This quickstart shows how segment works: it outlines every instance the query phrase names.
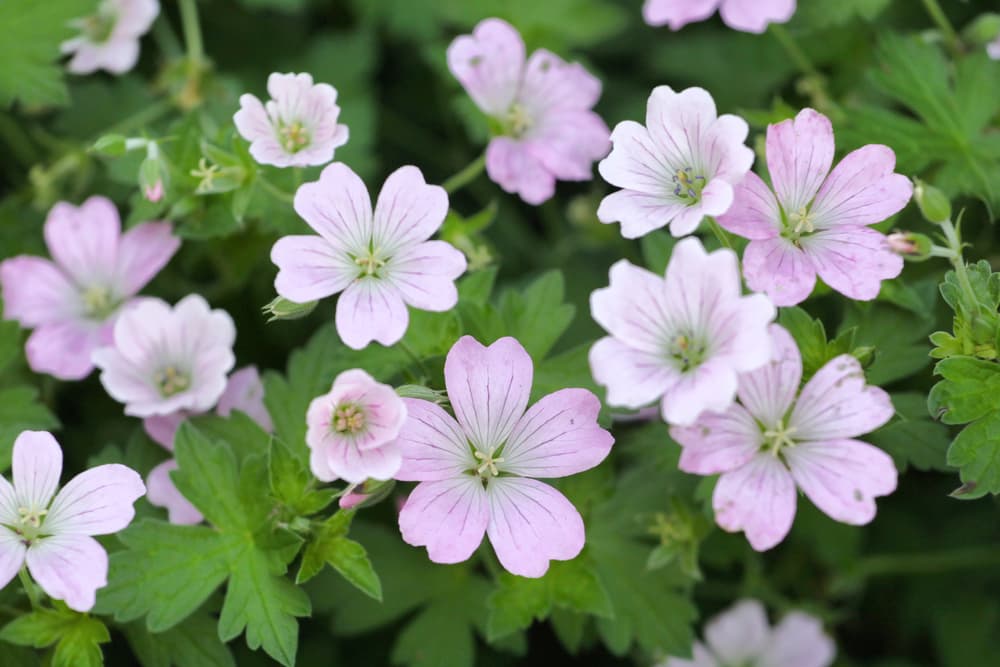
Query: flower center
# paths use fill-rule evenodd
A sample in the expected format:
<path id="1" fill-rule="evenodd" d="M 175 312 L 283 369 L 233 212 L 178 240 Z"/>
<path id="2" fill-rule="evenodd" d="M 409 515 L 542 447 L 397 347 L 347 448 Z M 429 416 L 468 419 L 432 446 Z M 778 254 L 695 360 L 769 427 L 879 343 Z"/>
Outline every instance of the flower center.
<path id="1" fill-rule="evenodd" d="M 295 153 L 305 148 L 310 143 L 310 135 L 308 129 L 299 121 L 295 121 L 289 124 L 280 123 L 278 131 L 279 141 L 284 149 L 290 153 Z"/>
<path id="2" fill-rule="evenodd" d="M 87 17 L 80 20 L 79 26 L 86 40 L 92 43 L 99 44 L 106 42 L 110 37 L 117 22 L 118 18 L 117 13 L 111 3 L 104 2 L 100 5 L 96 14 Z"/>
<path id="3" fill-rule="evenodd" d="M 479 477 L 486 479 L 490 476 L 495 477 L 499 475 L 497 464 L 504 462 L 504 457 L 495 457 L 493 451 L 486 452 L 476 449 L 474 453 L 475 458 L 483 462 L 474 470 Z"/>
<path id="4" fill-rule="evenodd" d="M 92 286 L 83 291 L 82 297 L 85 313 L 89 319 L 98 320 L 103 320 L 110 316 L 119 305 L 118 301 L 114 298 L 110 289 L 102 286 Z"/>
<path id="5" fill-rule="evenodd" d="M 533 122 L 525 107 L 518 103 L 514 103 L 508 111 L 506 116 L 503 120 L 504 128 L 506 134 L 515 138 L 520 138 L 532 127 Z"/>
<path id="6" fill-rule="evenodd" d="M 378 249 L 373 250 L 369 249 L 366 253 L 354 257 L 354 263 L 361 268 L 361 272 L 358 277 L 378 277 L 379 270 L 386 265 L 388 259 L 381 256 L 381 251 Z"/>
<path id="7" fill-rule="evenodd" d="M 185 390 L 190 386 L 190 376 L 172 365 L 169 365 L 155 374 L 154 381 L 163 397 L 169 397 Z"/>
<path id="8" fill-rule="evenodd" d="M 672 178 L 674 185 L 674 195 L 683 200 L 690 200 L 690 204 L 700 201 L 701 194 L 706 184 L 706 179 L 703 175 L 695 174 L 692 167 L 676 170 Z"/>
<path id="9" fill-rule="evenodd" d="M 685 372 L 700 365 L 703 361 L 706 353 L 706 347 L 704 343 L 686 334 L 677 334 L 667 345 L 667 356 L 672 359 L 680 372 Z"/>
<path id="10" fill-rule="evenodd" d="M 795 243 L 804 235 L 809 234 L 815 231 L 814 216 L 808 209 L 808 206 L 803 206 L 797 210 L 788 214 L 783 214 L 783 228 L 781 236 Z"/>
<path id="11" fill-rule="evenodd" d="M 792 437 L 797 430 L 794 426 L 785 426 L 784 419 L 781 419 L 773 429 L 767 429 L 763 431 L 763 437 L 765 441 L 762 447 L 762 451 L 767 451 L 776 457 L 784 447 L 793 447 L 796 443 Z"/>
<path id="12" fill-rule="evenodd" d="M 338 405 L 334 412 L 333 418 L 331 422 L 332 429 L 339 434 L 348 434 L 353 435 L 359 433 L 365 428 L 366 422 L 365 413 L 357 404 L 348 403 Z"/>
<path id="13" fill-rule="evenodd" d="M 19 517 L 16 525 L 12 527 L 16 532 L 25 538 L 29 542 L 39 536 L 42 523 L 48 512 L 47 509 L 35 507 L 36 506 L 26 507 L 22 506 L 17 509 Z"/>

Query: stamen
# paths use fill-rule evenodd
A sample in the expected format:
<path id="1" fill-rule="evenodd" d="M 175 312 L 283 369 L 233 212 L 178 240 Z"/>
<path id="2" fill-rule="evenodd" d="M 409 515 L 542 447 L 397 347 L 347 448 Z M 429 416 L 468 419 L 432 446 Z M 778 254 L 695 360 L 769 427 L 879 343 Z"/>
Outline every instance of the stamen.
<path id="1" fill-rule="evenodd" d="M 797 431 L 797 427 L 785 427 L 784 420 L 779 420 L 775 428 L 766 430 L 763 433 L 766 448 L 772 455 L 777 456 L 780 450 L 784 447 L 793 447 L 796 443 L 792 437 Z"/>
<path id="2" fill-rule="evenodd" d="M 299 120 L 287 125 L 281 124 L 278 130 L 279 140 L 285 150 L 291 153 L 295 153 L 304 148 L 310 143 L 310 136 L 306 127 Z"/>
<path id="3" fill-rule="evenodd" d="M 506 130 L 508 134 L 516 138 L 523 136 L 532 126 L 533 122 L 527 111 L 522 105 L 515 103 L 510 108 L 505 119 Z"/>
<path id="4" fill-rule="evenodd" d="M 789 220 L 792 225 L 792 234 L 797 236 L 806 233 L 811 233 L 815 231 L 815 227 L 813 221 L 813 215 L 806 209 L 808 208 L 804 206 L 789 216 Z"/>
<path id="5" fill-rule="evenodd" d="M 338 433 L 356 434 L 363 430 L 366 424 L 365 412 L 355 404 L 348 403 L 338 405 L 334 413 L 331 425 L 334 431 Z"/>
<path id="6" fill-rule="evenodd" d="M 153 379 L 159 388 L 162 396 L 168 397 L 181 392 L 188 388 L 190 384 L 190 379 L 187 374 L 171 365 L 159 371 Z"/>
<path id="7" fill-rule="evenodd" d="M 354 261 L 357 265 L 363 268 L 365 276 L 373 276 L 377 274 L 378 270 L 385 266 L 386 262 L 387 261 L 377 256 L 377 251 L 367 254 L 369 255 L 356 257 Z"/>
<path id="8" fill-rule="evenodd" d="M 696 201 L 700 197 L 701 191 L 705 185 L 706 179 L 703 175 L 697 174 L 693 174 L 693 170 L 691 167 L 675 170 L 672 180 L 675 185 L 674 192 L 675 196 L 685 199 L 689 198 Z"/>
<path id="9" fill-rule="evenodd" d="M 17 511 L 20 517 L 19 521 L 22 525 L 31 527 L 36 529 L 40 527 L 43 517 L 48 514 L 48 509 L 39 509 L 35 508 L 19 507 Z"/>
<path id="10" fill-rule="evenodd" d="M 112 313 L 117 305 L 109 289 L 102 286 L 92 286 L 83 291 L 82 298 L 86 315 L 93 319 L 98 319 L 102 320 Z"/>
<path id="11" fill-rule="evenodd" d="M 482 477 L 485 476 L 485 473 L 488 469 L 493 478 L 499 475 L 497 464 L 504 462 L 504 457 L 493 457 L 492 452 L 485 453 L 477 449 L 474 453 L 474 457 L 484 462 L 476 469 L 477 474 Z"/>

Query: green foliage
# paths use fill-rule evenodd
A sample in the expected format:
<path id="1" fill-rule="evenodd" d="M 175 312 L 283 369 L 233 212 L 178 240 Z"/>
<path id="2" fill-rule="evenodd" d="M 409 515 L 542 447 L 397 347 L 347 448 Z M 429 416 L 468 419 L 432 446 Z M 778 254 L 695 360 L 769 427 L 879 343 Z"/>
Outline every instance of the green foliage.
<path id="1" fill-rule="evenodd" d="M 111 638 L 107 628 L 100 620 L 62 608 L 53 610 L 42 609 L 20 616 L 0 629 L 0 639 L 16 645 L 43 648 L 55 645 L 51 658 L 51 667 L 101 667 L 104 663 L 100 645 L 109 642 Z"/>
<path id="2" fill-rule="evenodd" d="M 797 345 L 802 356 L 803 372 L 803 380 L 806 380 L 830 360 L 839 355 L 852 353 L 857 332 L 855 327 L 847 327 L 833 339 L 828 341 L 824 324 L 819 320 L 813 318 L 800 307 L 782 308 L 779 315 L 779 323 L 789 331 Z"/>
<path id="3" fill-rule="evenodd" d="M 356 586 L 359 590 L 377 600 L 382 601 L 382 592 L 381 583 L 362 545 L 346 537 L 354 512 L 341 510 L 317 527 L 315 533 L 303 552 L 301 565 L 295 583 L 304 583 L 320 572 L 325 564 L 329 564 L 349 582 Z"/>
<path id="4" fill-rule="evenodd" d="M 195 613 L 165 632 L 153 634 L 143 623 L 135 622 L 125 625 L 122 629 L 132 649 L 144 667 L 235 667 L 235 661 L 227 646 L 221 642 L 214 628 L 214 619 L 206 613 Z"/>

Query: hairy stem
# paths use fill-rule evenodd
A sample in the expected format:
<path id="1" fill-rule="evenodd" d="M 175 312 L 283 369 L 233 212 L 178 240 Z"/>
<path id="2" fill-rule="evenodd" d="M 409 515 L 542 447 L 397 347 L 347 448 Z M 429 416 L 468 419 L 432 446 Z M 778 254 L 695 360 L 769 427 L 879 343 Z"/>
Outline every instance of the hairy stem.
<path id="1" fill-rule="evenodd" d="M 923 4 L 927 12 L 934 22 L 940 29 L 944 37 L 946 45 L 951 52 L 956 54 L 960 52 L 960 40 L 954 28 L 937 0 L 923 0 Z"/>

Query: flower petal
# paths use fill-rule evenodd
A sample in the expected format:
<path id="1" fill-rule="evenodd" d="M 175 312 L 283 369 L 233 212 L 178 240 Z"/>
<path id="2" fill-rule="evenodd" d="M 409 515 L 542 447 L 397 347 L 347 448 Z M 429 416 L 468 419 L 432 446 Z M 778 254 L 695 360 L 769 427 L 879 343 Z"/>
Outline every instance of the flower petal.
<path id="1" fill-rule="evenodd" d="M 818 508 L 835 520 L 854 525 L 868 524 L 876 515 L 875 497 L 887 495 L 895 490 L 897 482 L 897 471 L 891 457 L 881 450 L 867 443 L 854 440 L 824 440 L 799 443 L 783 451 L 792 475 L 801 489 Z"/>
<path id="2" fill-rule="evenodd" d="M 732 404 L 735 397 L 738 384 L 737 374 L 731 365 L 717 359 L 709 359 L 698 366 L 680 375 L 679 380 L 665 392 L 662 402 L 662 417 L 668 424 L 684 426 L 691 425 L 703 414 L 707 412 L 721 413 L 726 411 Z"/>
<path id="3" fill-rule="evenodd" d="M 63 456 L 59 444 L 50 433 L 42 431 L 23 431 L 17 437 L 14 443 L 12 457 L 13 483 L 19 508 L 34 509 L 47 509 L 57 488 L 62 469 Z"/>
<path id="4" fill-rule="evenodd" d="M 836 646 L 832 639 L 824 633 L 821 622 L 808 614 L 800 612 L 792 612 L 787 614 L 773 630 L 767 647 L 757 658 L 757 667 L 787 667 L 791 665 L 798 667 L 828 667 L 833 663 L 836 653 Z"/>
<path id="5" fill-rule="evenodd" d="M 617 222 L 621 222 L 621 233 L 624 238 L 634 239 L 665 226 L 673 221 L 686 209 L 686 205 L 676 199 L 656 194 L 647 194 L 630 190 L 620 190 L 604 197 L 598 208 L 597 214 L 600 221 L 606 224 Z"/>
<path id="6" fill-rule="evenodd" d="M 4 308 L 4 318 L 18 320 L 24 327 L 35 327 L 43 324 L 77 317 L 82 310 L 83 305 L 79 292 L 61 270 L 51 260 L 23 255 L 7 259 L 0 263 L 0 279 Z"/>
<path id="7" fill-rule="evenodd" d="M 712 652 L 723 665 L 732 665 L 755 664 L 755 660 L 767 646 L 770 636 L 770 629 L 765 609 L 758 600 L 749 599 L 740 601 L 715 617 L 705 625 L 704 632 L 705 640 Z M 798 663 L 788 663 L 788 667 L 794 664 L 798 667 Z"/>
<path id="8" fill-rule="evenodd" d="M 525 49 L 523 41 L 516 29 L 503 20 L 492 18 L 481 21 L 474 30 L 472 35 L 463 35 L 455 39 L 447 49 L 448 68 L 480 108 L 489 115 L 500 116 L 507 113 L 518 92 L 525 63 Z"/>
<path id="9" fill-rule="evenodd" d="M 765 32 L 769 23 L 783 23 L 788 21 L 794 13 L 796 8 L 796 0 L 723 0 L 720 9 L 720 16 L 729 27 L 741 31 L 759 34 Z"/>
<path id="10" fill-rule="evenodd" d="M 719 4 L 720 0 L 646 0 L 643 6 L 643 16 L 646 23 L 655 26 L 669 25 L 670 29 L 676 31 L 688 23 L 701 21 L 706 19 L 714 13 Z"/>
<path id="11" fill-rule="evenodd" d="M 43 525 L 46 532 L 53 534 L 73 534 L 98 535 L 114 533 L 125 528 L 132 520 L 135 514 L 133 503 L 147 492 L 139 474 L 127 466 L 116 464 L 105 464 L 87 470 L 72 478 L 55 498 Z"/>
<path id="12" fill-rule="evenodd" d="M 473 447 L 486 453 L 491 453 L 508 439 L 517 422 L 524 414 L 529 398 L 533 376 L 533 364 L 530 356 L 516 338 L 502 337 L 487 348 L 470 336 L 462 336 L 448 352 L 444 368 L 445 382 L 449 398 L 458 421 Z"/>
<path id="13" fill-rule="evenodd" d="M 324 168 L 318 181 L 302 184 L 295 193 L 294 209 L 310 226 L 335 248 L 359 251 L 368 249 L 373 227 L 373 217 L 370 198 L 366 186 L 357 174 L 343 163 L 335 162 Z"/>
<path id="14" fill-rule="evenodd" d="M 556 179 L 574 181 L 585 181 L 593 179 L 593 163 L 606 155 L 610 146 L 610 131 L 600 116 L 589 110 L 559 109 L 549 111 L 537 120 L 530 133 L 530 139 L 527 143 L 530 152 Z"/>
<path id="15" fill-rule="evenodd" d="M 726 230 L 751 240 L 762 240 L 776 237 L 781 229 L 781 213 L 775 195 L 759 176 L 752 172 L 748 172 L 740 183 L 735 186 L 732 205 L 727 212 L 719 216 L 717 221 Z"/>
<path id="16" fill-rule="evenodd" d="M 772 548 L 782 541 L 789 532 L 794 518 L 796 502 L 795 483 L 792 476 L 778 458 L 768 453 L 759 453 L 744 466 L 720 476 L 713 494 L 713 507 L 718 525 L 728 532 L 745 532 L 748 541 L 755 550 L 762 551 Z"/>
<path id="17" fill-rule="evenodd" d="M 379 194 L 374 213 L 374 228 L 372 240 L 375 247 L 390 255 L 427 240 L 442 224 L 448 212 L 448 195 L 441 186 L 427 184 L 420 169 L 410 164 L 399 168 L 387 177 Z"/>
<path id="18" fill-rule="evenodd" d="M 599 172 L 604 180 L 615 186 L 650 195 L 658 195 L 665 191 L 672 173 L 669 165 L 665 163 L 658 147 L 646 127 L 634 121 L 622 121 L 616 125 L 611 134 L 613 148 L 610 154 L 599 163 Z M 612 222 L 599 214 L 601 222 Z"/>
<path id="19" fill-rule="evenodd" d="M 502 452 L 502 470 L 522 476 L 536 478 L 551 478 L 567 476 L 593 468 L 606 458 L 614 441 L 610 433 L 597 425 L 597 417 L 601 407 L 600 401 L 588 390 L 576 388 L 568 388 L 546 395 L 531 407 L 516 424 Z"/>
<path id="20" fill-rule="evenodd" d="M 143 419 L 143 428 L 147 435 L 155 442 L 159 444 L 169 451 L 173 451 L 176 433 L 182 423 L 191 416 L 189 412 L 179 411 L 165 415 L 153 415 Z"/>
<path id="21" fill-rule="evenodd" d="M 274 431 L 273 423 L 264 401 L 265 390 L 256 366 L 246 366 L 232 373 L 227 381 L 226 387 L 216 406 L 216 413 L 227 418 L 234 410 L 242 412 L 248 416 L 265 431 L 269 433 Z"/>
<path id="22" fill-rule="evenodd" d="M 405 302 L 416 308 L 437 312 L 447 311 L 454 307 L 458 300 L 458 293 L 454 281 L 465 272 L 467 265 L 465 255 L 446 241 L 427 241 L 402 251 L 391 259 L 391 263 L 386 266 L 386 277 L 396 286 Z"/>
<path id="23" fill-rule="evenodd" d="M 746 464 L 759 450 L 763 440 L 760 428 L 751 415 L 741 405 L 733 405 L 723 413 L 704 412 L 690 427 L 674 426 L 670 428 L 670 436 L 683 447 L 678 466 L 684 472 L 703 475 L 711 475 L 734 470 Z"/>
<path id="24" fill-rule="evenodd" d="M 325 456 L 325 466 L 334 477 L 342 479 L 352 484 L 358 484 L 369 478 L 385 481 L 394 478 L 401 465 L 401 455 L 399 446 L 393 442 L 374 447 L 363 449 L 351 438 L 337 437 L 328 432 L 318 446 L 314 448 L 318 456 Z"/>
<path id="25" fill-rule="evenodd" d="M 150 504 L 167 509 L 169 522 L 179 525 L 191 525 L 201 523 L 204 518 L 197 508 L 186 499 L 177 488 L 170 476 L 170 472 L 179 467 L 175 459 L 170 459 L 154 467 L 147 476 L 146 483 L 147 490 L 146 497 Z"/>
<path id="26" fill-rule="evenodd" d="M 700 642 L 695 641 L 692 649 L 693 655 L 691 660 L 669 657 L 663 665 L 663 667 L 720 667 L 719 663 L 704 645 Z M 650 2 L 656 0 L 646 0 Z"/>
<path id="27" fill-rule="evenodd" d="M 802 366 L 801 355 L 795 341 L 785 329 L 777 324 L 771 324 L 768 329 L 771 340 L 771 362 L 755 370 L 741 375 L 739 379 L 738 397 L 751 415 L 767 428 L 777 427 L 779 421 L 783 420 L 797 394 L 802 376 Z"/>
<path id="28" fill-rule="evenodd" d="M 796 117 L 767 127 L 767 161 L 772 183 L 778 198 L 785 210 L 790 214 L 806 209 L 813 200 L 830 171 L 835 151 L 834 136 L 831 122 L 825 115 L 806 107 Z"/>
<path id="29" fill-rule="evenodd" d="M 508 137 L 500 136 L 492 139 L 486 149 L 486 169 L 488 176 L 506 192 L 519 195 L 525 202 L 534 205 L 539 205 L 553 196 L 555 191 L 555 176 L 546 169 L 544 164 L 529 148 L 526 142 L 512 139 Z"/>
<path id="30" fill-rule="evenodd" d="M 120 229 L 120 220 L 118 212 L 113 203 L 105 197 L 96 196 L 88 198 L 79 208 L 64 202 L 57 203 L 50 211 L 44 226 L 44 236 L 52 257 L 73 279 L 78 285 L 87 286 L 95 284 L 107 285 L 111 283 L 117 263 Z"/>
<path id="31" fill-rule="evenodd" d="M 52 535 L 35 541 L 27 551 L 26 560 L 30 574 L 46 593 L 53 598 L 62 600 L 72 609 L 79 612 L 87 612 L 94 606 L 97 589 L 107 586 L 108 556 L 103 547 L 91 537 L 84 535 Z"/>
<path id="32" fill-rule="evenodd" d="M 805 385 L 789 419 L 789 425 L 795 428 L 794 439 L 799 440 L 819 440 L 855 437 L 873 431 L 888 422 L 895 412 L 888 394 L 878 387 L 865 385 L 864 372 L 858 360 L 851 355 L 843 354 L 827 362 Z"/>
<path id="33" fill-rule="evenodd" d="M 881 285 L 881 281 L 897 277 L 903 270 L 903 258 L 891 251 L 884 235 L 866 227 L 841 227 L 822 231 L 802 239 L 804 248 L 819 275 L 830 287 L 855 300 L 872 300 L 878 295 Z"/>
<path id="34" fill-rule="evenodd" d="M 786 239 L 777 236 L 764 240 L 752 240 L 746 247 L 743 257 L 743 271 L 748 287 L 752 290 L 765 293 L 776 306 L 791 306 L 799 303 L 807 298 L 815 286 L 816 272 L 809 256 Z"/>
<path id="35" fill-rule="evenodd" d="M 353 262 L 347 252 L 340 247 L 331 244 L 324 238 L 316 236 L 285 236 L 276 242 L 271 251 L 271 261 L 280 268 L 275 280 L 275 288 L 279 295 L 296 303 L 304 303 L 320 299 L 344 291 L 360 273 L 359 266 Z"/>
<path id="36" fill-rule="evenodd" d="M 399 524 L 403 540 L 413 546 L 426 546 L 430 560 L 437 563 L 457 563 L 467 560 L 481 544 L 489 519 L 489 510 L 486 492 L 477 476 L 461 476 L 456 478 L 418 484 L 410 494 L 399 514 Z"/>
<path id="37" fill-rule="evenodd" d="M 815 226 L 820 229 L 842 226 L 864 226 L 881 222 L 904 208 L 912 196 L 912 184 L 908 178 L 900 174 L 893 173 L 895 166 L 895 154 L 889 147 L 881 145 L 866 145 L 848 154 L 832 171 L 817 194 L 812 206 Z"/>
<path id="38" fill-rule="evenodd" d="M 610 405 L 635 409 L 646 405 L 662 397 L 665 392 L 678 381 L 680 375 L 659 356 L 653 353 L 636 350 L 611 337 L 604 337 L 596 342 L 589 352 L 589 361 L 594 381 L 607 388 L 606 401 Z"/>
<path id="39" fill-rule="evenodd" d="M 0 475 L 0 525 L 16 525 L 22 518 L 18 510 L 19 506 L 18 497 L 13 485 Z"/>
<path id="40" fill-rule="evenodd" d="M 4 588 L 16 575 L 25 562 L 26 548 L 22 537 L 4 526 L 0 525 L 0 589 Z"/>
<path id="41" fill-rule="evenodd" d="M 165 266 L 180 247 L 180 239 L 172 235 L 172 226 L 166 222 L 147 222 L 130 229 L 121 237 L 118 248 L 116 282 L 123 295 L 131 296 L 137 293 Z"/>
<path id="42" fill-rule="evenodd" d="M 354 349 L 362 349 L 375 340 L 387 347 L 396 344 L 403 336 L 410 321 L 405 303 L 395 287 L 381 279 L 375 278 L 360 279 L 348 286 L 340 296 L 337 303 L 335 320 L 338 333 L 345 344 Z"/>
<path id="43" fill-rule="evenodd" d="M 601 80 L 591 74 L 580 63 L 568 63 L 547 49 L 536 49 L 528 59 L 522 82 L 518 101 L 525 106 L 530 116 L 555 109 L 591 109 L 600 98 L 602 87 Z"/>
<path id="44" fill-rule="evenodd" d="M 396 441 L 400 447 L 403 459 L 402 465 L 395 478 L 402 481 L 437 481 L 456 477 L 478 465 L 474 458 L 461 428 L 454 418 L 437 405 L 425 400 L 404 398 L 408 416 Z"/>
<path id="45" fill-rule="evenodd" d="M 527 577 L 541 577 L 548 569 L 550 560 L 569 560 L 575 558 L 583 548 L 585 540 L 584 524 L 577 510 L 562 494 L 552 487 L 536 480 L 516 477 L 495 477 L 490 480 L 486 494 L 489 500 L 490 513 L 487 534 L 502 566 L 511 573 Z"/>
<path id="46" fill-rule="evenodd" d="M 111 328 L 82 320 L 69 319 L 43 324 L 34 330 L 26 342 L 25 351 L 29 365 L 35 372 L 48 374 L 62 380 L 79 380 L 88 376 L 94 368 L 91 358 L 93 351 L 102 344 L 105 331 Z"/>
<path id="47" fill-rule="evenodd" d="M 632 348 L 658 357 L 662 355 L 666 330 L 671 320 L 668 299 L 668 288 L 663 278 L 643 268 L 634 265 L 624 259 L 614 263 L 609 272 L 609 287 L 596 290 L 591 294 L 590 303 L 591 314 L 595 321 L 619 341 Z M 672 263 L 679 256 L 675 248 Z"/>

